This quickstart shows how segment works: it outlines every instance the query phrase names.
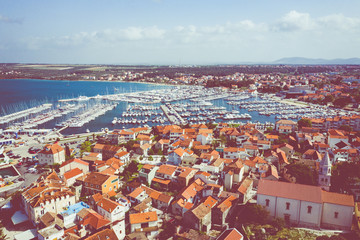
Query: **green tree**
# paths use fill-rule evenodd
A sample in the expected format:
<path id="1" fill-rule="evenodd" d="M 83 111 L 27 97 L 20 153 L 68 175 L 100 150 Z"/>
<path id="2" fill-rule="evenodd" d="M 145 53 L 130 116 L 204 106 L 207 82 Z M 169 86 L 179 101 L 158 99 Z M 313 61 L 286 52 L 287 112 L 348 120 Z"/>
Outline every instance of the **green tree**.
<path id="1" fill-rule="evenodd" d="M 351 132 L 353 130 L 351 126 L 347 125 L 341 125 L 339 128 L 339 129 L 347 132 Z"/>
<path id="2" fill-rule="evenodd" d="M 351 102 L 350 98 L 346 97 L 341 97 L 336 99 L 335 99 L 333 103 L 335 107 L 342 108 L 343 108 L 347 105 L 351 103 Z"/>
<path id="3" fill-rule="evenodd" d="M 83 152 L 91 152 L 92 148 L 91 145 L 93 144 L 89 141 L 86 141 L 82 143 L 80 147 L 80 151 L 82 155 Z"/>
<path id="4" fill-rule="evenodd" d="M 297 125 L 298 123 L 298 128 L 307 127 L 312 127 L 312 124 L 310 119 L 303 118 L 299 120 L 298 119 Z"/>
<path id="5" fill-rule="evenodd" d="M 296 178 L 296 182 L 302 184 L 313 185 L 317 185 L 317 173 L 316 171 L 311 169 L 309 166 L 302 164 L 296 163 L 294 163 L 287 166 L 286 165 L 287 173 Z"/>
<path id="6" fill-rule="evenodd" d="M 167 161 L 165 156 L 162 156 L 161 158 L 161 162 L 164 163 Z"/>
<path id="7" fill-rule="evenodd" d="M 164 230 L 159 233 L 158 238 L 161 240 L 165 240 L 173 237 L 176 232 L 176 227 L 173 223 L 165 222 L 164 221 L 162 228 Z"/>
<path id="8" fill-rule="evenodd" d="M 330 103 L 334 101 L 334 97 L 330 94 L 328 95 L 326 95 L 323 101 L 325 103 L 329 103 L 330 101 Z"/>
<path id="9" fill-rule="evenodd" d="M 239 223 L 248 224 L 260 224 L 262 225 L 268 223 L 269 219 L 269 213 L 263 206 L 255 204 L 247 204 L 249 205 L 245 205 L 243 210 L 238 216 Z"/>
<path id="10" fill-rule="evenodd" d="M 350 188 L 351 190 L 352 186 L 359 182 L 360 182 L 360 165 L 359 163 L 349 162 L 340 162 L 335 165 L 334 165 L 332 169 L 331 184 L 331 191 L 342 193 L 350 193 Z"/>
<path id="11" fill-rule="evenodd" d="M 153 161 L 153 157 L 151 156 L 149 156 L 148 159 L 148 161 Z"/>
<path id="12" fill-rule="evenodd" d="M 163 152 L 160 148 L 157 152 L 157 155 L 163 155 Z"/>
<path id="13" fill-rule="evenodd" d="M 148 152 L 149 155 L 154 155 L 155 154 L 153 149 L 150 149 Z"/>

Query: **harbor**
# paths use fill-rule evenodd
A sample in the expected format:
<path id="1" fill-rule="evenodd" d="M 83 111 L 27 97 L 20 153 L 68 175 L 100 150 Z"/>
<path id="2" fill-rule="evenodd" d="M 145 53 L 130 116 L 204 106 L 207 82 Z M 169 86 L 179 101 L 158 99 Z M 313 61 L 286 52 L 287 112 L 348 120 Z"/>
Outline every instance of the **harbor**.
<path id="1" fill-rule="evenodd" d="M 104 95 L 92 88 L 92 94 L 83 93 L 76 97 L 57 99 L 51 103 L 38 104 L 40 106 L 18 111 L 0 117 L 1 121 L 6 121 L 2 128 L 18 130 L 35 129 L 61 129 L 62 134 L 80 133 L 88 131 L 98 131 L 103 128 L 116 129 L 121 129 L 139 126 L 152 126 L 160 124 L 177 124 L 181 125 L 212 122 L 216 123 L 223 122 L 238 124 L 252 123 L 257 125 L 260 129 L 273 124 L 279 119 L 290 119 L 296 121 L 302 117 L 319 118 L 325 116 L 347 116 L 354 113 L 345 110 L 331 109 L 324 106 L 303 103 L 279 98 L 271 94 L 259 94 L 252 92 L 236 90 L 226 91 L 220 88 L 206 88 L 202 86 L 168 86 L 158 89 L 154 85 L 152 90 L 140 89 L 132 91 L 130 86 L 128 92 L 115 91 L 110 95 L 106 89 Z"/>

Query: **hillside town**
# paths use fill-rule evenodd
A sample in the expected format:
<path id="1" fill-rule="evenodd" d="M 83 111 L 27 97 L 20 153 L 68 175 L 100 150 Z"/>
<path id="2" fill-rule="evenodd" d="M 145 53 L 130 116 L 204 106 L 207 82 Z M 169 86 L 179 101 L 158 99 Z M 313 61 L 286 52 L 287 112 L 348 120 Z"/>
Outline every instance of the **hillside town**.
<path id="1" fill-rule="evenodd" d="M 277 120 L 274 129 L 258 130 L 255 124 L 240 124 L 214 123 L 186 125 L 163 125 L 125 129 L 117 129 L 89 137 L 76 148 L 71 148 L 60 139 L 42 146 L 32 158 L 17 163 L 16 168 L 24 164 L 34 169 L 23 174 L 31 175 L 38 174 L 38 178 L 22 189 L 13 194 L 9 209 L 1 210 L 13 214 L 6 224 L 13 225 L 12 229 L 22 229 L 13 239 L 127 239 L 229 239 L 268 239 L 285 229 L 297 227 L 315 230 L 312 237 L 342 233 L 356 234 L 359 224 L 358 200 L 360 202 L 360 185 L 358 180 L 358 168 L 360 144 L 360 115 L 349 117 L 338 117 L 326 119 Z M 14 144 L 6 146 L 2 154 L 3 159 L 14 148 Z M 274 227 L 264 227 L 260 231 L 256 226 L 266 224 Z M 353 167 L 354 173 L 343 172 Z M 340 126 L 350 126 L 349 130 Z M 7 180 L 2 176 L 2 183 Z"/>

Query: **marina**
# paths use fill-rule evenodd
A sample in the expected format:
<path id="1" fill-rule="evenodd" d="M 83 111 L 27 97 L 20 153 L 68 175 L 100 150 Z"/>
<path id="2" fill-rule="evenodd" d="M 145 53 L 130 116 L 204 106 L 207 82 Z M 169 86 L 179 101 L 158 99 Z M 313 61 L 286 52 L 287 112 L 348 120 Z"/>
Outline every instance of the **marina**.
<path id="1" fill-rule="evenodd" d="M 291 119 L 295 121 L 302 117 L 319 118 L 325 116 L 347 116 L 353 113 L 345 110 L 331 109 L 321 105 L 299 103 L 277 97 L 270 94 L 256 94 L 238 90 L 226 91 L 220 88 L 206 88 L 202 86 L 161 86 L 148 84 L 140 85 L 144 88 L 137 89 L 133 86 L 140 86 L 134 83 L 116 83 L 128 87 L 119 88 L 110 95 L 108 90 L 113 83 L 92 82 L 93 87 L 88 88 L 87 92 L 82 92 L 79 96 L 65 97 L 62 94 L 60 99 L 53 100 L 51 104 L 47 103 L 35 108 L 19 111 L 0 117 L 7 124 L 3 124 L 4 128 L 13 129 L 23 129 L 44 128 L 48 129 L 61 128 L 63 134 L 81 133 L 87 130 L 96 131 L 105 127 L 112 129 L 127 128 L 137 126 L 151 126 L 161 124 L 177 124 L 181 125 L 212 122 L 216 123 L 223 122 L 238 124 L 253 123 L 257 125 L 259 129 L 263 129 L 273 124 L 279 119 Z M 87 82 L 76 82 L 78 89 L 85 89 L 89 86 Z M 67 85 L 61 85 L 61 91 L 69 91 Z M 51 81 L 51 84 L 64 84 L 60 81 Z M 71 91 L 68 96 L 73 95 Z M 51 92 L 47 94 L 56 94 Z M 42 84 L 41 80 L 38 84 Z"/>

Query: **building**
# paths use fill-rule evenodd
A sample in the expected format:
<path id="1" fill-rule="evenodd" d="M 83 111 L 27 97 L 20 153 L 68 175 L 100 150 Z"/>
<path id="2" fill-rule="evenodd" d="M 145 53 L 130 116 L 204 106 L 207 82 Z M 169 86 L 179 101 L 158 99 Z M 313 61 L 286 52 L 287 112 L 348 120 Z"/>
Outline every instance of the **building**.
<path id="1" fill-rule="evenodd" d="M 269 212 L 271 217 L 279 217 L 284 219 L 287 224 L 315 228 L 327 228 L 341 230 L 351 230 L 354 208 L 354 200 L 352 195 L 342 194 L 324 191 L 321 187 L 291 183 L 266 180 L 260 180 L 259 182 L 257 196 L 257 204 L 264 206 Z"/>
<path id="2" fill-rule="evenodd" d="M 42 164 L 51 165 L 56 164 L 60 164 L 64 162 L 65 162 L 65 151 L 61 146 L 56 143 L 54 144 L 47 144 L 38 154 L 39 163 Z"/>
<path id="3" fill-rule="evenodd" d="M 64 173 L 76 168 L 80 169 L 85 174 L 89 172 L 89 163 L 79 159 L 74 158 L 76 159 L 71 159 L 62 163 L 59 169 L 60 171 L 60 175 L 63 175 Z"/>
<path id="4" fill-rule="evenodd" d="M 91 172 L 77 179 L 77 181 L 81 183 L 85 192 L 91 194 L 97 194 L 95 193 L 105 194 L 109 193 L 111 191 L 116 191 L 119 187 L 119 180 L 117 176 L 110 175 L 106 175 L 101 173 L 95 172 Z"/>
<path id="5" fill-rule="evenodd" d="M 319 166 L 318 185 L 323 189 L 327 191 L 329 191 L 331 184 L 331 169 L 332 165 L 330 160 L 328 152 L 326 152 L 319 165 Z"/>
<path id="6" fill-rule="evenodd" d="M 22 194 L 22 202 L 25 211 L 28 216 L 33 223 L 38 223 L 43 215 L 47 212 L 59 213 L 64 211 L 68 207 L 76 203 L 75 195 L 64 183 L 54 171 L 45 178 L 43 178 L 38 182 L 37 182 L 25 190 Z"/>
<path id="7" fill-rule="evenodd" d="M 231 228 L 231 229 L 224 230 L 216 239 L 217 240 L 242 240 L 244 239 L 242 234 L 235 228 Z"/>
<path id="8" fill-rule="evenodd" d="M 154 177 L 155 177 L 156 171 L 157 171 L 159 167 L 157 166 L 146 164 L 140 169 L 139 174 L 139 179 L 143 182 L 148 183 L 146 184 L 151 185 L 151 183 Z"/>
<path id="9" fill-rule="evenodd" d="M 158 222 L 159 222 L 157 214 L 154 210 L 153 212 L 148 212 L 132 214 L 129 214 L 129 219 L 131 226 L 131 233 L 137 232 L 141 232 L 145 233 L 148 238 L 155 237 L 158 233 Z"/>

